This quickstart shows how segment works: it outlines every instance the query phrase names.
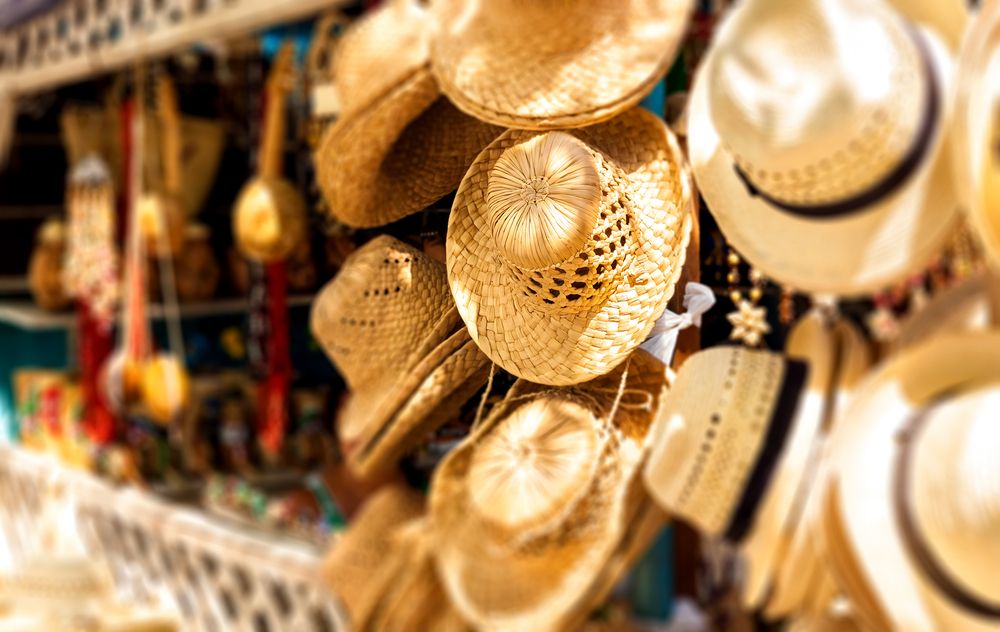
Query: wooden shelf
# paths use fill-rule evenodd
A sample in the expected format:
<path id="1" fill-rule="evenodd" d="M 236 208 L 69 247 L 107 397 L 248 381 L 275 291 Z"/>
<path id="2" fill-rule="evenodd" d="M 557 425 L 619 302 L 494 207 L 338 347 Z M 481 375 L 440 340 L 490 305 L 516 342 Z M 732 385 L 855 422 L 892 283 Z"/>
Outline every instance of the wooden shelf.
<path id="1" fill-rule="evenodd" d="M 29 301 L 0 301 L 0 323 L 5 323 L 22 329 L 37 331 L 69 328 L 75 321 L 75 315 L 71 312 L 49 312 L 41 309 Z M 180 310 L 182 319 L 236 315 L 247 312 L 249 308 L 247 298 L 231 298 L 203 302 L 180 304 Z M 315 295 L 310 294 L 290 295 L 287 302 L 289 308 L 309 305 Z M 161 304 L 152 304 L 149 311 L 151 318 L 158 320 L 164 318 L 164 311 Z"/>

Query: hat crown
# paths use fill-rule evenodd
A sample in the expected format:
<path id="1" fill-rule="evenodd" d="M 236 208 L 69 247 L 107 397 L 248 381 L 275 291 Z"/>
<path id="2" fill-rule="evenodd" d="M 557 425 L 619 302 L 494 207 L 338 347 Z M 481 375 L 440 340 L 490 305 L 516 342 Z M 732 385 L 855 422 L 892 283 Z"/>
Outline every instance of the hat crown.
<path id="1" fill-rule="evenodd" d="M 490 171 L 486 197 L 493 240 L 499 256 L 507 262 L 510 272 L 523 283 L 524 295 L 548 306 L 584 310 L 601 299 L 614 288 L 613 280 L 628 264 L 633 210 L 627 178 L 612 162 L 571 134 L 550 131 L 504 149 Z"/>
<path id="2" fill-rule="evenodd" d="M 712 76 L 710 109 L 721 138 L 739 166 L 758 189 L 785 203 L 818 204 L 849 197 L 872 186 L 896 167 L 912 147 L 926 109 L 926 79 L 923 62 L 903 22 L 888 10 L 864 0 L 806 0 L 794 3 L 748 0 L 724 25 L 716 39 L 712 61 L 705 70 Z"/>
<path id="3" fill-rule="evenodd" d="M 392 237 L 382 236 L 371 241 L 349 257 L 338 274 L 320 293 L 315 301 L 311 318 L 311 325 L 315 336 L 352 389 L 361 390 L 382 385 L 407 369 L 412 361 L 411 355 L 421 349 L 438 321 L 452 305 L 444 265 Z"/>
<path id="4" fill-rule="evenodd" d="M 944 401 L 929 412 L 917 441 L 911 468 L 908 496 L 924 543 L 941 562 L 955 581 L 980 598 L 996 602 L 996 570 L 1000 565 L 1000 543 L 996 540 L 1000 529 L 1000 473 L 995 463 L 1000 450 L 1000 429 L 997 425 L 996 412 L 1000 406 L 1000 389 L 987 388 Z"/>
<path id="5" fill-rule="evenodd" d="M 332 70 L 343 113 L 354 112 L 363 108 L 429 61 L 430 24 L 427 11 L 416 0 L 392 0 L 373 10 L 354 23 L 343 36 L 335 49 Z"/>

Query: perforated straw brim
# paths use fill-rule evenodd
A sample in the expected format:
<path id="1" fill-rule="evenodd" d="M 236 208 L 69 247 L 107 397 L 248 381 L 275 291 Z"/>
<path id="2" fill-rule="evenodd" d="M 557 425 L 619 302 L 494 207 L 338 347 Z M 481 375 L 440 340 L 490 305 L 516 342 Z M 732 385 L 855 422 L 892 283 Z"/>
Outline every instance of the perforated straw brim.
<path id="1" fill-rule="evenodd" d="M 694 3 L 690 0 L 553 3 L 468 3 L 457 0 L 433 0 L 431 9 L 439 29 L 432 43 L 432 64 L 443 90 L 457 106 L 477 118 L 507 127 L 526 129 L 556 129 L 585 126 L 608 119 L 638 103 L 666 71 L 673 60 Z"/>
<path id="2" fill-rule="evenodd" d="M 433 78 L 425 66 L 364 109 L 341 118 L 326 130 L 316 157 L 319 184 L 332 216 L 349 225 L 359 227 L 381 226 L 421 210 L 457 188 L 466 170 L 478 153 L 500 133 L 500 129 L 480 122 L 460 112 L 441 96 Z"/>
<path id="3" fill-rule="evenodd" d="M 629 181 L 636 215 L 632 230 L 633 257 L 631 267 L 617 276 L 617 285 L 603 301 L 587 311 L 563 314 L 543 309 L 524 294 L 523 284 L 513 275 L 499 253 L 493 237 L 486 197 L 492 167 L 507 148 L 537 135 L 532 132 L 510 130 L 485 149 L 470 168 L 459 189 L 450 218 L 447 242 L 448 279 L 457 305 L 473 339 L 495 363 L 515 375 L 539 383 L 561 385 L 579 383 L 606 373 L 620 363 L 643 341 L 666 306 L 681 272 L 691 228 L 692 182 L 676 139 L 659 118 L 636 108 L 608 122 L 569 132 L 619 166 Z"/>

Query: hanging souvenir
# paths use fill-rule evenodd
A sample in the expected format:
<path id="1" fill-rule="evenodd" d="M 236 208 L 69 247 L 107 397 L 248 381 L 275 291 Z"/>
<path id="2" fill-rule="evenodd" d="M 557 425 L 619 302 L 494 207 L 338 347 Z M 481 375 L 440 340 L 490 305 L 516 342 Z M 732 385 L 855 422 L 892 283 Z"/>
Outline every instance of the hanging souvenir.
<path id="1" fill-rule="evenodd" d="M 160 158 L 153 163 L 158 164 L 162 173 L 162 183 L 157 189 L 148 188 L 140 199 L 137 211 L 140 230 L 145 241 L 145 251 L 160 258 L 177 254 L 183 245 L 185 213 L 180 197 L 182 188 L 180 162 L 180 136 L 178 106 L 173 84 L 169 77 L 164 75 L 156 83 L 157 114 L 162 131 L 160 152 L 154 152 L 153 158 Z"/>
<path id="2" fill-rule="evenodd" d="M 28 274 L 29 287 L 36 304 L 47 310 L 59 310 L 68 306 L 70 301 L 63 283 L 63 264 L 66 247 L 66 231 L 64 222 L 53 219 L 45 222 L 37 233 L 35 248 L 29 261 Z"/>

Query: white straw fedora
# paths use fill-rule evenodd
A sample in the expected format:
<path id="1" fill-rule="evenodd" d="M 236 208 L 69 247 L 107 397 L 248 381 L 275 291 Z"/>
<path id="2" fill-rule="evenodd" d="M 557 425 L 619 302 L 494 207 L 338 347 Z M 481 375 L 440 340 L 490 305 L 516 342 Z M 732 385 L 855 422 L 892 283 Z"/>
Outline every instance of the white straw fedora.
<path id="1" fill-rule="evenodd" d="M 534 382 L 553 385 L 581 383 L 612 370 L 643 342 L 665 308 L 681 270 L 690 233 L 693 185 L 677 140 L 662 121 L 645 110 L 633 109 L 607 122 L 564 132 L 507 131 L 481 153 L 461 183 L 452 209 L 447 238 L 448 277 L 457 306 L 472 336 L 484 353 L 505 370 Z"/>
<path id="2" fill-rule="evenodd" d="M 934 35 L 912 25 L 883 3 L 864 0 L 747 0 L 735 8 L 720 27 L 693 84 L 688 123 L 689 151 L 696 179 L 709 208 L 727 238 L 746 258 L 770 277 L 803 290 L 859 295 L 893 282 L 925 264 L 947 236 L 958 209 L 944 138 L 950 112 L 951 66 L 948 49 Z"/>
<path id="3" fill-rule="evenodd" d="M 897 356 L 863 385 L 835 431 L 831 452 L 831 471 L 824 508 L 829 553 L 839 580 L 867 628 L 915 631 L 946 630 L 978 631 L 1000 629 L 1000 584 L 997 580 L 1000 559 L 1000 428 L 997 424 L 1000 402 L 1000 333 L 945 335 Z"/>
<path id="4" fill-rule="evenodd" d="M 644 480 L 650 493 L 671 516 L 686 521 L 708 536 L 720 537 L 737 545 L 746 563 L 743 601 L 753 607 L 763 605 L 785 542 L 790 537 L 801 510 L 826 406 L 827 390 L 832 380 L 834 345 L 829 332 L 817 326 L 809 332 L 809 365 L 775 353 L 730 346 L 710 348 L 689 358 L 680 370 L 660 409 L 651 440 L 650 456 L 644 470 Z"/>
<path id="5" fill-rule="evenodd" d="M 558 0 L 432 0 L 431 9 L 438 29 L 431 45 L 432 67 L 444 93 L 461 109 L 478 118 L 505 127 L 540 130 L 579 127 L 603 121 L 636 105 L 653 87 L 673 61 L 695 2 L 688 0 L 576 0 L 572 2 Z"/>
<path id="6" fill-rule="evenodd" d="M 985 3 L 964 38 L 959 56 L 953 154 L 956 176 L 960 185 L 959 190 L 971 221 L 990 258 L 995 264 L 1000 265 L 1000 2 L 993 0 Z"/>

